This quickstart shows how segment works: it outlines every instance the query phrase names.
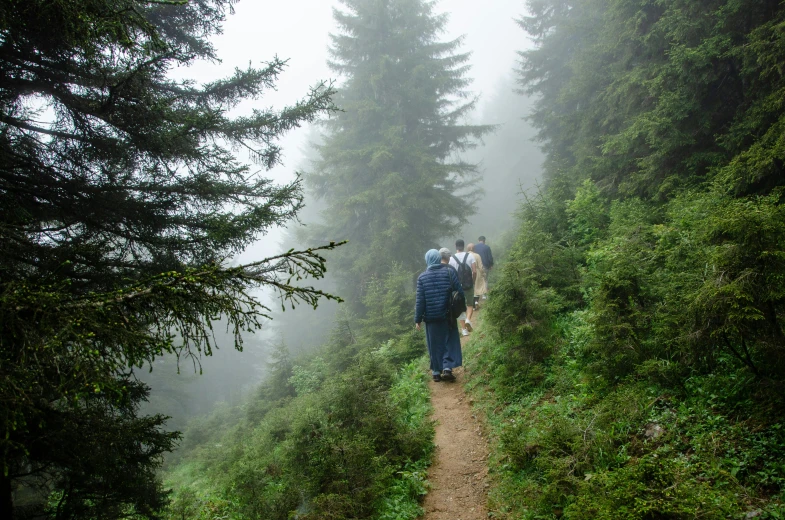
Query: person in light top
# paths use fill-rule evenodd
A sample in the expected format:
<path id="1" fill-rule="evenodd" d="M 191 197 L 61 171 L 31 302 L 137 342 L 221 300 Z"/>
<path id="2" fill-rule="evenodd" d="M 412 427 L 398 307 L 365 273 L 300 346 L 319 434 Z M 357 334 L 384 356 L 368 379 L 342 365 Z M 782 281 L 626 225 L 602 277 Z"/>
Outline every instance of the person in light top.
<path id="1" fill-rule="evenodd" d="M 488 276 L 494 264 L 491 248 L 485 244 L 486 237 L 481 235 L 478 239 L 478 243 L 474 245 L 474 252 L 480 255 L 483 263 L 483 273 L 482 273 L 486 283 L 486 292 L 482 295 L 482 299 L 487 299 L 487 284 Z"/>
<path id="2" fill-rule="evenodd" d="M 467 251 L 474 257 L 476 268 L 476 274 L 474 288 L 474 294 L 473 305 L 475 312 L 479 305 L 479 301 L 487 292 L 486 272 L 485 271 L 482 259 L 474 250 L 474 244 L 470 243 L 467 246 Z"/>
<path id="3" fill-rule="evenodd" d="M 458 278 L 462 283 L 462 287 L 466 298 L 467 308 L 465 313 L 462 313 L 458 319 L 461 325 L 461 332 L 463 336 L 468 336 L 472 328 L 471 320 L 473 312 L 474 284 L 476 277 L 476 267 L 474 259 L 470 253 L 464 251 L 465 242 L 461 239 L 457 239 L 455 244 L 456 246 L 456 252 L 451 258 L 449 263 L 458 273 Z M 466 280 L 463 279 L 462 270 L 470 270 L 471 275 L 466 274 Z"/>

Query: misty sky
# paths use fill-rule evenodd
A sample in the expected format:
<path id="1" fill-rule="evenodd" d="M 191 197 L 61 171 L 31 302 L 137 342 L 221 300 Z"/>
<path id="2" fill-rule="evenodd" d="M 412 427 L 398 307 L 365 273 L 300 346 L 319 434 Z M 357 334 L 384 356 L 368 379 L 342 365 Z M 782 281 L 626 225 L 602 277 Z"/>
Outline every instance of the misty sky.
<path id="1" fill-rule="evenodd" d="M 236 67 L 245 68 L 250 63 L 256 66 L 276 55 L 289 61 L 288 68 L 277 84 L 277 91 L 268 93 L 265 98 L 253 103 L 278 107 L 292 103 L 305 94 L 309 87 L 323 80 L 342 80 L 326 68 L 328 35 L 335 30 L 332 14 L 333 7 L 341 7 L 337 0 L 242 0 L 237 3 L 234 15 L 229 17 L 224 26 L 224 33 L 214 39 L 222 64 L 200 63 L 183 70 L 175 71 L 176 76 L 189 77 L 201 82 L 229 76 Z M 437 5 L 437 11 L 451 13 L 444 41 L 465 35 L 462 51 L 472 52 L 470 77 L 474 80 L 472 91 L 482 96 L 478 112 L 482 113 L 482 100 L 491 96 L 502 78 L 509 75 L 516 61 L 515 50 L 520 50 L 529 44 L 525 34 L 513 21 L 525 11 L 524 0 L 441 0 Z M 265 174 L 282 182 L 292 179 L 293 172 L 302 165 L 302 150 L 305 146 L 306 129 L 301 129 L 287 135 L 282 141 L 285 165 Z M 255 261 L 276 251 L 280 231 L 273 230 L 239 257 L 240 262 Z M 238 112 L 247 111 L 252 104 L 248 102 L 238 107 Z M 493 121 L 479 121 L 483 123 L 497 123 Z"/>

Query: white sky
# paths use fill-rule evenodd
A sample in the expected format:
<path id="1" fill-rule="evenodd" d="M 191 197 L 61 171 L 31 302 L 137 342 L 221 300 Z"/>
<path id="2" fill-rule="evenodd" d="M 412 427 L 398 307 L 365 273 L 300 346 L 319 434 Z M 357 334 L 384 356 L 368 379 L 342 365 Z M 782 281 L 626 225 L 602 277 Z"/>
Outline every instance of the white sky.
<path id="1" fill-rule="evenodd" d="M 223 62 L 219 64 L 199 63 L 175 73 L 201 82 L 229 76 L 236 67 L 245 68 L 250 63 L 257 66 L 275 56 L 289 60 L 288 68 L 277 83 L 277 90 L 254 102 L 258 105 L 280 107 L 294 102 L 306 94 L 309 86 L 332 79 L 339 80 L 327 68 L 328 33 L 335 31 L 331 8 L 341 6 L 336 0 L 241 0 L 235 7 L 235 15 L 229 17 L 224 26 L 224 33 L 213 40 Z M 470 76 L 474 81 L 471 91 L 480 95 L 480 113 L 483 98 L 489 98 L 502 78 L 509 75 L 515 63 L 517 50 L 521 50 L 528 45 L 527 37 L 514 21 L 525 11 L 525 0 L 440 0 L 436 10 L 450 12 L 450 19 L 443 41 L 465 35 L 462 51 L 472 52 Z M 264 174 L 281 182 L 292 180 L 294 171 L 302 164 L 301 151 L 305 146 L 306 129 L 298 129 L 281 140 L 284 151 L 284 165 Z M 250 262 L 275 253 L 281 231 L 271 230 L 269 234 L 240 255 L 239 262 Z M 239 110 L 247 110 L 250 104 L 244 104 Z"/>

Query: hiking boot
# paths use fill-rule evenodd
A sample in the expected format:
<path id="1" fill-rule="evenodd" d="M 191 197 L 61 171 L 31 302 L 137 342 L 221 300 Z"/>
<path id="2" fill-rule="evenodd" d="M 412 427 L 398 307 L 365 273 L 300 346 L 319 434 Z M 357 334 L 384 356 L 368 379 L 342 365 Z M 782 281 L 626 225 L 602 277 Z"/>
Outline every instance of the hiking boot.
<path id="1" fill-rule="evenodd" d="M 442 379 L 440 374 L 434 374 L 432 377 L 434 382 L 441 382 Z"/>
<path id="2" fill-rule="evenodd" d="M 464 336 L 469 336 L 469 331 L 465 328 L 463 328 L 461 333 L 463 337 Z"/>
<path id="3" fill-rule="evenodd" d="M 452 369 L 444 369 L 441 375 L 441 379 L 448 382 L 454 382 L 456 379 L 451 370 Z"/>
<path id="4" fill-rule="evenodd" d="M 465 321 L 465 327 L 469 332 L 473 331 L 473 327 L 470 321 L 468 319 L 466 320 Z"/>

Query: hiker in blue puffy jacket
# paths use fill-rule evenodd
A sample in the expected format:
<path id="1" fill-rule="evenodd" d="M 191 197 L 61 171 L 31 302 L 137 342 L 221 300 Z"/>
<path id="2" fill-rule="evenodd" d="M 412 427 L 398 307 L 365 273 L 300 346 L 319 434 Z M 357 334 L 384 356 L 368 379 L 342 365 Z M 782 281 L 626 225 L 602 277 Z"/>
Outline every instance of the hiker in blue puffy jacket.
<path id="1" fill-rule="evenodd" d="M 462 357 L 459 333 L 456 320 L 449 317 L 449 304 L 453 290 L 464 293 L 455 271 L 445 264 L 441 264 L 441 254 L 435 249 L 430 249 L 425 256 L 427 270 L 418 277 L 416 294 L 415 317 L 416 330 L 420 330 L 420 325 L 424 320 L 431 368 L 434 381 L 454 381 L 455 377 L 452 373 L 452 369 L 462 365 Z"/>

